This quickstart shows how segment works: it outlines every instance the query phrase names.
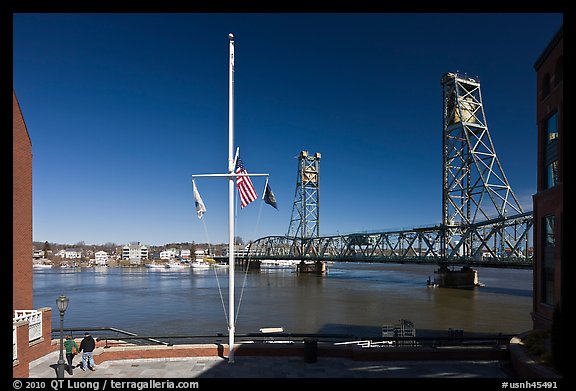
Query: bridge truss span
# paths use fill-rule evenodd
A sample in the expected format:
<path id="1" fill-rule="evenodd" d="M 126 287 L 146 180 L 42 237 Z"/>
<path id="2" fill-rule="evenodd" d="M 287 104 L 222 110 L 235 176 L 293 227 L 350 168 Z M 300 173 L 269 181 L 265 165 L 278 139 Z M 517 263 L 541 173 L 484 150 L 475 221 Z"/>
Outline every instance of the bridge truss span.
<path id="1" fill-rule="evenodd" d="M 313 261 L 372 262 L 456 265 L 482 267 L 532 268 L 532 256 L 530 242 L 530 234 L 532 226 L 532 213 L 528 212 L 512 216 L 496 218 L 468 225 L 440 225 L 404 230 L 396 230 L 324 236 L 306 239 L 292 236 L 270 236 L 258 239 L 250 244 L 247 256 L 251 259 L 277 259 Z"/>
<path id="2" fill-rule="evenodd" d="M 442 219 L 440 224 L 421 228 L 375 232 L 365 232 L 342 235 L 319 236 L 319 154 L 312 156 L 305 151 L 300 153 L 296 195 L 288 236 L 271 236 L 258 239 L 250 245 L 249 256 L 255 259 L 279 259 L 353 261 L 437 264 L 443 266 L 471 266 L 532 268 L 532 248 L 530 244 L 533 222 L 532 212 L 524 212 L 510 185 L 497 156 L 487 124 L 479 81 L 464 74 L 450 72 L 443 75 L 441 82 L 443 88 L 442 207 Z"/>

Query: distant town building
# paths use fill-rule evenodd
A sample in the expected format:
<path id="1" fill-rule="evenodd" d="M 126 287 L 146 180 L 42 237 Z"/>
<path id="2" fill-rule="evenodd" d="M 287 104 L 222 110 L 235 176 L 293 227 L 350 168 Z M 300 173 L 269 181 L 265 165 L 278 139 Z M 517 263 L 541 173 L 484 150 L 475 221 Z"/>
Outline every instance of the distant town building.
<path id="1" fill-rule="evenodd" d="M 179 255 L 182 260 L 186 260 L 190 259 L 191 254 L 191 250 L 189 249 L 184 249 L 180 250 L 180 255 Z"/>
<path id="2" fill-rule="evenodd" d="M 94 257 L 96 265 L 103 266 L 107 265 L 109 257 L 108 253 L 104 251 L 100 250 L 102 251 L 97 251 L 94 255 Z"/>
<path id="3" fill-rule="evenodd" d="M 555 307 L 562 309 L 562 299 L 563 295 L 562 274 L 564 268 L 563 247 L 563 99 L 563 27 L 561 27 L 536 62 L 534 66 L 537 76 L 537 125 L 538 129 L 537 184 L 537 192 L 533 197 L 534 242 L 533 303 L 532 316 L 535 328 L 548 328 L 552 326 L 553 312 Z"/>
<path id="4" fill-rule="evenodd" d="M 163 260 L 170 260 L 175 258 L 176 256 L 176 250 L 174 249 L 166 249 L 168 250 L 161 251 L 160 254 L 160 259 Z"/>
<path id="5" fill-rule="evenodd" d="M 208 254 L 208 250 L 195 250 L 194 255 L 196 260 L 203 260 Z"/>
<path id="6" fill-rule="evenodd" d="M 80 259 L 82 256 L 82 250 L 73 248 L 74 249 L 63 249 L 57 252 L 56 255 L 62 258 L 69 259 Z"/>
<path id="7" fill-rule="evenodd" d="M 139 242 L 133 242 L 124 246 L 122 249 L 122 260 L 130 260 L 130 263 L 135 264 L 140 264 L 144 260 L 148 260 L 148 248 L 144 245 Z"/>
<path id="8" fill-rule="evenodd" d="M 33 253 L 33 258 L 36 259 L 43 258 L 45 257 L 45 253 L 44 250 L 34 250 Z"/>

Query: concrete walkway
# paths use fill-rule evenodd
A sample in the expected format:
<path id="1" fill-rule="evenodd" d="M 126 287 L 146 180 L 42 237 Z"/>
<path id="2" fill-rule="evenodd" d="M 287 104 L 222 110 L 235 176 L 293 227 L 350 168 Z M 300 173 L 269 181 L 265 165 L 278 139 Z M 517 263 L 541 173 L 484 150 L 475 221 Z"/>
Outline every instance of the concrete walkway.
<path id="1" fill-rule="evenodd" d="M 321 357 L 314 363 L 306 363 L 303 358 L 291 357 L 275 357 L 237 356 L 234 363 L 230 364 L 227 359 L 216 356 L 204 357 L 109 360 L 97 366 L 95 371 L 84 371 L 79 367 L 75 368 L 72 376 L 65 372 L 65 379 L 100 378 L 113 378 L 117 379 L 136 378 L 506 378 L 511 377 L 510 369 L 506 364 L 498 361 L 356 361 L 343 358 Z M 59 353 L 53 352 L 30 363 L 30 378 L 56 378 L 56 365 Z M 76 357 L 73 365 L 79 365 L 82 359 Z"/>

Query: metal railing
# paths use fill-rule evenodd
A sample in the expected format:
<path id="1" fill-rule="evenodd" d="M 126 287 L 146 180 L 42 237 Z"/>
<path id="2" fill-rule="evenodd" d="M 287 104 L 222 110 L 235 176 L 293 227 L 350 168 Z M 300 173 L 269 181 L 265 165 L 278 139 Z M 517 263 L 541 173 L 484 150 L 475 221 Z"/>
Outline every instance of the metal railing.
<path id="1" fill-rule="evenodd" d="M 515 336 L 506 334 L 474 335 L 467 336 L 448 332 L 446 336 L 429 336 L 425 337 L 409 336 L 380 337 L 368 336 L 360 336 L 349 334 L 303 333 L 289 333 L 285 332 L 271 333 L 253 333 L 235 334 L 237 343 L 300 343 L 307 339 L 314 339 L 321 343 L 337 345 L 356 345 L 367 348 L 396 347 L 405 347 L 409 346 L 420 347 L 483 346 L 508 346 L 510 341 Z M 99 341 L 105 341 L 105 345 L 109 347 L 109 341 L 122 341 L 142 345 L 159 344 L 168 346 L 191 343 L 207 343 L 222 345 L 226 339 L 226 333 L 191 335 L 180 334 L 172 335 L 141 335 L 121 329 L 104 327 L 98 328 L 88 328 L 67 328 L 63 330 L 73 335 L 75 331 L 79 336 L 88 331 L 92 332 L 93 337 Z M 54 336 L 59 335 L 59 329 L 52 330 Z"/>
<path id="2" fill-rule="evenodd" d="M 135 340 L 145 344 L 156 344 L 169 345 L 168 342 L 158 340 L 157 337 L 151 336 L 139 336 L 138 334 L 128 331 L 112 327 L 76 327 L 72 328 L 62 328 L 65 335 L 72 335 L 73 339 L 75 332 L 80 337 L 84 335 L 85 332 L 92 332 L 92 336 L 97 340 Z M 60 329 L 52 329 L 52 338 L 59 338 Z M 108 334 L 111 332 L 115 334 Z"/>

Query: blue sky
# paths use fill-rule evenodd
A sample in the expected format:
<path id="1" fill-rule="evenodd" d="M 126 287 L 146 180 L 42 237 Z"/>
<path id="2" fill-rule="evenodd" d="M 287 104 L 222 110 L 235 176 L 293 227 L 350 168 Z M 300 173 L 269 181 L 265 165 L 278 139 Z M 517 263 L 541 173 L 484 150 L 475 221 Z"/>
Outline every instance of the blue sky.
<path id="1" fill-rule="evenodd" d="M 196 217 L 190 181 L 193 174 L 226 172 L 228 133 L 228 32 L 235 35 L 235 140 L 248 173 L 267 173 L 279 205 L 278 211 L 259 200 L 238 211 L 237 232 L 245 241 L 268 235 L 282 235 L 287 232 L 294 199 L 299 151 L 320 152 L 320 234 L 374 230 L 435 224 L 441 221 L 442 139 L 442 74 L 458 71 L 480 79 L 488 127 L 505 174 L 525 210 L 531 210 L 531 198 L 536 189 L 535 61 L 564 21 L 558 13 L 416 14 L 385 13 L 285 14 L 280 13 L 208 14 L 92 14 L 24 13 L 13 15 L 13 83 L 33 145 L 33 240 L 38 241 L 97 244 L 138 241 L 152 246 L 173 242 L 227 242 L 227 182 L 222 179 L 198 179 L 197 185 L 206 205 L 205 225 Z M 252 178 L 261 197 L 265 179 Z"/>

